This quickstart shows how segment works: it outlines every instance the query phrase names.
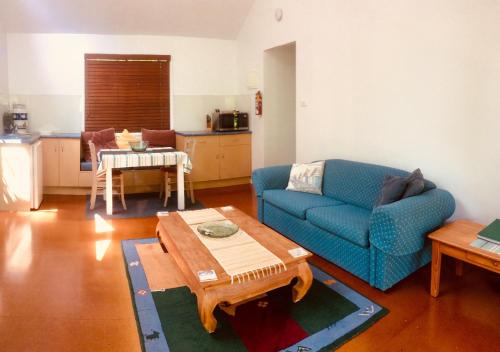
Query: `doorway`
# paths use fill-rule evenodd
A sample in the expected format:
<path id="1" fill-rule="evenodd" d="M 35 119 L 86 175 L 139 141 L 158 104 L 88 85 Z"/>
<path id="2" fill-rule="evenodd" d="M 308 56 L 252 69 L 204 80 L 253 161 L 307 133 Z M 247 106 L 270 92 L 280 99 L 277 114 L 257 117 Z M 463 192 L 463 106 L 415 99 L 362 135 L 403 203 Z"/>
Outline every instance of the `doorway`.
<path id="1" fill-rule="evenodd" d="M 269 49 L 264 52 L 264 88 L 263 107 L 264 129 L 264 166 L 290 164 L 296 162 L 296 44 L 294 42 Z"/>

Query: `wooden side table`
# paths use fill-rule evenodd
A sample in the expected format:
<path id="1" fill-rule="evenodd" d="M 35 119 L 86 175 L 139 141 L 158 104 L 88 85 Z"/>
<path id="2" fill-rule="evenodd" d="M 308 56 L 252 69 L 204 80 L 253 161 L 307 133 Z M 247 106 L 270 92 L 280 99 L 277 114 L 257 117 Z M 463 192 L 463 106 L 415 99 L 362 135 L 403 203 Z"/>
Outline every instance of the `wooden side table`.
<path id="1" fill-rule="evenodd" d="M 476 239 L 478 232 L 482 230 L 485 226 L 466 220 L 459 220 L 448 224 L 430 234 L 429 237 L 432 241 L 432 258 L 431 281 L 430 294 L 436 298 L 439 294 L 441 263 L 441 256 L 444 254 L 456 258 L 456 273 L 458 276 L 462 275 L 462 265 L 464 261 L 500 274 L 500 255 L 471 246 L 470 243 Z"/>

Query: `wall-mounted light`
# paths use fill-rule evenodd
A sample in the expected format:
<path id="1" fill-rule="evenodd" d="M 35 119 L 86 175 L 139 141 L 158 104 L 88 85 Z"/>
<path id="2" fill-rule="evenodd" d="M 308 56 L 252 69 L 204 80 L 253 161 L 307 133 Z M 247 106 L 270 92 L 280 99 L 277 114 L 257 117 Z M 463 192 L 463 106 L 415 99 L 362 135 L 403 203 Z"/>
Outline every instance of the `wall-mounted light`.
<path id="1" fill-rule="evenodd" d="M 248 72 L 247 77 L 247 88 L 250 89 L 257 89 L 258 87 L 258 74 L 256 70 L 252 70 Z"/>

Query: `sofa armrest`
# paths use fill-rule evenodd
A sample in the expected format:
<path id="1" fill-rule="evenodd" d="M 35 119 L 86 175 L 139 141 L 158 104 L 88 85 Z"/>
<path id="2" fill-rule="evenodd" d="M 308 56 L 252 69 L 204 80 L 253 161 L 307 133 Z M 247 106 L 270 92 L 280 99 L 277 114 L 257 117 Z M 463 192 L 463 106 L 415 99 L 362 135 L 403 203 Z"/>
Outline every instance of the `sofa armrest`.
<path id="1" fill-rule="evenodd" d="M 252 182 L 258 197 L 261 197 L 264 190 L 271 189 L 284 189 L 287 187 L 289 179 L 291 169 L 291 165 L 283 165 L 281 166 L 275 166 L 257 169 L 253 171 L 252 176 Z"/>
<path id="2" fill-rule="evenodd" d="M 382 251 L 394 255 L 402 255 L 414 253 L 422 249 L 428 233 L 442 225 L 455 211 L 455 201 L 453 197 L 449 192 L 439 189 L 434 189 L 417 196 L 406 198 L 397 202 L 375 208 L 370 218 L 369 239 L 371 244 Z"/>

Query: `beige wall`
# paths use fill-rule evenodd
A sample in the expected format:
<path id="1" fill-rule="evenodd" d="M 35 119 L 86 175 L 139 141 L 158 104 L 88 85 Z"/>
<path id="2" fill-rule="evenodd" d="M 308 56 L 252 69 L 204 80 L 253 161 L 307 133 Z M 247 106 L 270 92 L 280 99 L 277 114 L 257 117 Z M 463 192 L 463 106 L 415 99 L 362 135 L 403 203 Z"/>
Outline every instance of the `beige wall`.
<path id="1" fill-rule="evenodd" d="M 8 106 L 8 75 L 7 77 L 8 72 L 7 67 L 7 48 L 6 35 L 4 31 L 2 23 L 0 21 L 0 130 L 2 126 L 1 120 L 3 113 L 7 110 Z"/>
<path id="2" fill-rule="evenodd" d="M 294 163 L 296 159 L 296 91 L 295 42 L 287 45 L 281 46 L 267 50 L 264 54 L 264 69 L 263 82 L 266 99 L 263 102 L 263 109 L 266 113 L 266 117 L 264 120 L 264 165 L 266 166 L 287 164 Z"/>
<path id="3" fill-rule="evenodd" d="M 329 0 L 306 1 L 290 0 L 256 0 L 239 35 L 240 89 L 242 94 L 247 93 L 246 78 L 249 71 L 257 71 L 262 79 L 263 50 L 295 40 L 297 47 L 297 161 L 307 161 L 324 158 L 342 158 L 383 164 L 410 170 L 420 167 L 425 176 L 453 193 L 457 201 L 457 217 L 470 218 L 487 223 L 500 215 L 500 139 L 498 135 L 500 128 L 500 2 L 481 0 L 474 1 L 456 0 L 390 0 L 380 1 L 356 0 L 351 1 Z M 264 141 L 266 111 L 261 119 L 254 118 L 254 142 L 256 146 Z M 254 167 L 264 166 L 264 151 L 257 147 L 254 151 Z M 274 20 L 275 8 L 283 8 L 283 20 L 279 23 Z"/>
<path id="4" fill-rule="evenodd" d="M 29 114 L 31 127 L 36 130 L 47 131 L 79 131 L 83 129 L 84 67 L 83 57 L 85 53 L 164 54 L 172 55 L 171 68 L 171 85 L 172 97 L 171 106 L 173 126 L 178 130 L 205 128 L 205 115 L 215 108 L 228 109 L 238 108 L 237 69 L 237 45 L 235 40 L 227 40 L 181 37 L 154 36 L 48 34 L 7 34 L 10 102 L 26 103 Z"/>

